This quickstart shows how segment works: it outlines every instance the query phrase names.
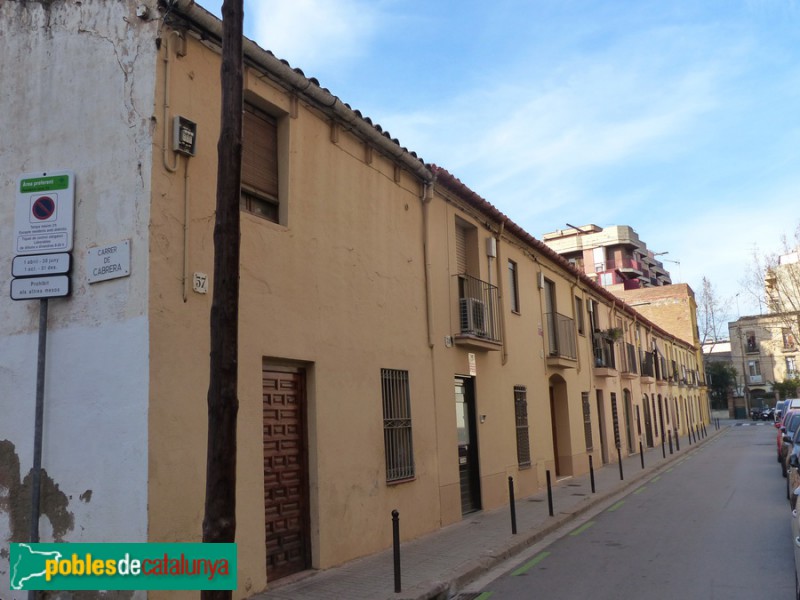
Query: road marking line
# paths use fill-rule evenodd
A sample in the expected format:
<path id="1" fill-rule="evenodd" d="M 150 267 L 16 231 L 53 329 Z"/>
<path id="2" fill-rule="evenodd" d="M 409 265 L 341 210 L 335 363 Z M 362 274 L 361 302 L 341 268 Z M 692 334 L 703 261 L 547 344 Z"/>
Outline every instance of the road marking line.
<path id="1" fill-rule="evenodd" d="M 661 477 L 659 474 L 658 476 L 655 476 L 652 480 L 651 478 L 651 483 L 653 482 L 657 482 Z"/>
<path id="2" fill-rule="evenodd" d="M 493 592 L 484 592 L 475 598 L 475 600 L 488 600 L 493 594 Z"/>
<path id="3" fill-rule="evenodd" d="M 589 521 L 580 527 L 569 534 L 571 536 L 576 536 L 582 533 L 591 527 L 595 524 L 593 521 Z"/>
<path id="4" fill-rule="evenodd" d="M 607 512 L 613 512 L 617 510 L 623 506 L 625 502 L 624 500 L 620 500 L 609 508 L 608 510 L 607 508 Z"/>
<path id="5" fill-rule="evenodd" d="M 633 494 L 636 495 L 637 495 L 643 492 L 647 489 L 647 486 L 641 486 L 641 487 L 634 491 Z"/>
<path id="6" fill-rule="evenodd" d="M 524 574 L 533 567 L 550 555 L 550 552 L 545 551 L 540 553 L 530 561 L 526 563 L 520 567 L 516 570 L 512 572 L 511 576 L 518 576 Z"/>

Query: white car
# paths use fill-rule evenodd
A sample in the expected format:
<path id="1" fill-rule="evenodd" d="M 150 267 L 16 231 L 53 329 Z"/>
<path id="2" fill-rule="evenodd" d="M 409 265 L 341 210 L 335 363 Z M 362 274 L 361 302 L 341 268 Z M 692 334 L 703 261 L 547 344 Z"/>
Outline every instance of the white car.
<path id="1" fill-rule="evenodd" d="M 796 499 L 799 494 L 800 496 L 800 486 L 794 490 L 793 499 L 793 503 L 795 506 L 791 513 L 791 525 L 794 554 L 795 568 L 795 592 L 796 600 L 800 600 L 800 581 L 798 578 L 798 569 L 800 569 L 800 514 L 798 514 L 798 508 L 796 505 Z"/>

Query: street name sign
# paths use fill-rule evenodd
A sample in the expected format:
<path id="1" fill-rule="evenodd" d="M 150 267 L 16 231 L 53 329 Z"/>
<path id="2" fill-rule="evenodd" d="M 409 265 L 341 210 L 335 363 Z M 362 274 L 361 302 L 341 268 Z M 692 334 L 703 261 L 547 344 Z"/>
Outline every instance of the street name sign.
<path id="1" fill-rule="evenodd" d="M 48 276 L 19 278 L 11 280 L 11 298 L 14 300 L 26 300 L 68 296 L 70 292 L 70 283 L 68 275 L 52 275 Z"/>
<path id="2" fill-rule="evenodd" d="M 18 180 L 15 219 L 15 231 L 13 237 L 15 255 L 23 255 L 64 252 L 73 250 L 75 176 L 73 171 L 60 171 L 29 173 L 21 175 Z"/>
<path id="3" fill-rule="evenodd" d="M 46 275 L 64 274 L 69 272 L 71 267 L 71 254 L 66 253 L 61 253 L 37 255 L 26 255 L 14 257 L 12 264 L 12 277 L 28 277 Z"/>
<path id="4" fill-rule="evenodd" d="M 87 279 L 90 284 L 111 279 L 130 276 L 130 240 L 125 240 L 114 244 L 89 248 L 87 252 L 86 268 L 87 274 Z"/>

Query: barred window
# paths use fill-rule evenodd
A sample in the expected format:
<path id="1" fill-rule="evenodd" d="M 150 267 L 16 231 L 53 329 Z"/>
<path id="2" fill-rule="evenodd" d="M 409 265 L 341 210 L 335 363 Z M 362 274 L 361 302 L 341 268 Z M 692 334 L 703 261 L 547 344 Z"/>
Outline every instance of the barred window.
<path id="1" fill-rule="evenodd" d="M 386 482 L 395 482 L 409 480 L 415 478 L 415 470 L 413 454 L 411 413 L 408 370 L 381 369 L 382 398 L 383 406 L 386 471 Z"/>
<path id="2" fill-rule="evenodd" d="M 528 421 L 527 408 L 527 391 L 525 386 L 514 386 L 514 398 L 515 410 L 516 432 L 517 451 L 518 463 L 519 466 L 530 466 L 531 462 L 530 454 Z"/>
<path id="3" fill-rule="evenodd" d="M 591 422 L 590 405 L 588 392 L 581 392 L 583 412 L 584 427 L 586 450 L 589 451 L 593 449 L 592 429 Z"/>

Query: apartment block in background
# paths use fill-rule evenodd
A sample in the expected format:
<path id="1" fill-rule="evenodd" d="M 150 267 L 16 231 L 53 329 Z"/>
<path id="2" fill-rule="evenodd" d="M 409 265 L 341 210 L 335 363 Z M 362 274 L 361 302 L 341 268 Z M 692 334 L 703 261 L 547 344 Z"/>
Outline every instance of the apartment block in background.
<path id="1" fill-rule="evenodd" d="M 669 273 L 653 251 L 648 248 L 631 226 L 623 225 L 610 226 L 603 228 L 592 224 L 547 233 L 543 235 L 542 241 L 563 257 L 577 269 L 610 291 L 638 289 L 648 287 L 669 285 L 672 281 Z"/>

